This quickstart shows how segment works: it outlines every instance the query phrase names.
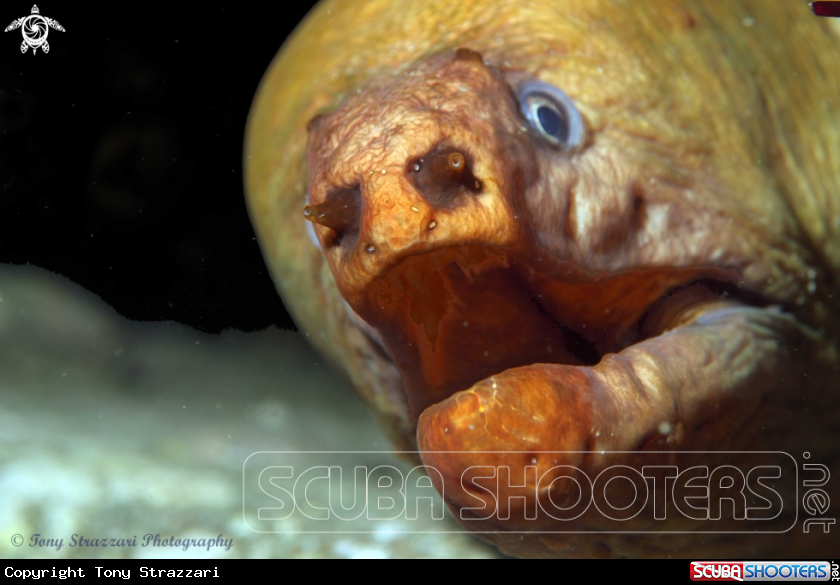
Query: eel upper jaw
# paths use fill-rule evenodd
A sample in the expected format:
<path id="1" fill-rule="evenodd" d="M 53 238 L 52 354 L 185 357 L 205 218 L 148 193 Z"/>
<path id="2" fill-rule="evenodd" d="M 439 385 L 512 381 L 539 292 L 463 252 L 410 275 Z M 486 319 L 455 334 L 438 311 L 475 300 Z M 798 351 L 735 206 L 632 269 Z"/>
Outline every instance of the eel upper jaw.
<path id="1" fill-rule="evenodd" d="M 609 275 L 593 274 L 569 262 L 558 261 L 538 245 L 530 227 L 528 213 L 521 210 L 522 184 L 482 174 L 483 192 L 462 194 L 458 204 L 447 208 L 432 208 L 403 175 L 386 173 L 370 177 L 357 197 L 363 197 L 368 212 L 358 214 L 360 228 L 353 234 L 323 224 L 316 226 L 340 290 L 352 309 L 377 331 L 402 376 L 412 417 L 416 420 L 427 408 L 494 375 L 522 366 L 557 364 L 572 366 L 595 365 L 606 355 L 663 332 L 685 320 L 684 313 L 720 300 L 720 291 L 732 273 L 711 267 L 623 272 Z M 313 213 L 331 212 L 329 205 L 312 206 Z M 380 208 L 385 206 L 390 221 L 383 221 Z"/>
<path id="2" fill-rule="evenodd" d="M 420 63 L 414 75 L 350 98 L 339 111 L 311 122 L 308 153 L 310 198 L 304 214 L 313 224 L 341 294 L 356 313 L 379 333 L 403 377 L 412 416 L 416 420 L 425 409 L 497 373 L 534 364 L 595 365 L 606 355 L 663 332 L 674 324 L 661 316 L 716 298 L 714 293 L 697 286 L 675 296 L 668 293 L 698 280 L 738 281 L 737 275 L 709 265 L 689 264 L 688 268 L 598 273 L 548 253 L 538 242 L 526 197 L 541 173 L 534 137 L 524 129 L 516 99 L 507 82 L 472 53 L 457 52 L 454 58 L 443 54 Z M 496 101 L 472 98 L 472 95 L 496 95 Z"/>

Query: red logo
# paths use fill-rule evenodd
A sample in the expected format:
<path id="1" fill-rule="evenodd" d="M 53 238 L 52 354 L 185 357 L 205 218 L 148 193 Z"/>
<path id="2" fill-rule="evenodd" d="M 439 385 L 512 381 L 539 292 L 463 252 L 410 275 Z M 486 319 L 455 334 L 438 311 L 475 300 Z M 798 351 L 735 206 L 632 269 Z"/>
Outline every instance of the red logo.
<path id="1" fill-rule="evenodd" d="M 692 581 L 742 581 L 744 576 L 744 570 L 743 563 L 737 562 L 713 562 L 693 561 L 690 567 L 690 577 Z"/>
<path id="2" fill-rule="evenodd" d="M 815 1 L 810 4 L 813 13 L 818 16 L 829 17 L 840 17 L 840 2 L 832 1 Z"/>

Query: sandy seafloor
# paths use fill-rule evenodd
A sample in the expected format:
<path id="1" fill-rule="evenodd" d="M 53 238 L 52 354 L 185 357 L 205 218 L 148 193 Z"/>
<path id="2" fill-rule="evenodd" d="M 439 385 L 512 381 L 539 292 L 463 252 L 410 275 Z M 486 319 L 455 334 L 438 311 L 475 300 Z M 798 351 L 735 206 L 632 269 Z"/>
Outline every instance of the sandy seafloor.
<path id="1" fill-rule="evenodd" d="M 231 330 L 212 336 L 173 322 L 131 322 L 93 294 L 63 277 L 36 267 L 0 265 L 0 558 L 71 558 L 458 557 L 491 558 L 500 554 L 463 530 L 449 517 L 442 524 L 448 533 L 428 533 L 442 525 L 430 520 L 378 522 L 331 522 L 324 534 L 256 533 L 243 520 L 243 466 L 250 454 L 261 451 L 390 450 L 390 445 L 355 392 L 308 346 L 302 334 L 274 329 L 251 334 Z M 141 546 L 145 534 L 160 534 L 161 538 L 233 538 L 231 550 Z M 390 453 L 342 457 L 343 468 L 357 461 L 369 467 L 388 463 L 406 472 L 413 467 Z M 69 547 L 73 533 L 89 538 L 136 538 L 136 547 Z M 62 548 L 30 546 L 33 534 L 65 539 Z M 330 464 L 327 456 L 312 456 L 312 463 Z M 22 546 L 14 546 L 15 534 L 24 538 Z M 332 530 L 372 532 L 359 534 L 336 533 Z"/>

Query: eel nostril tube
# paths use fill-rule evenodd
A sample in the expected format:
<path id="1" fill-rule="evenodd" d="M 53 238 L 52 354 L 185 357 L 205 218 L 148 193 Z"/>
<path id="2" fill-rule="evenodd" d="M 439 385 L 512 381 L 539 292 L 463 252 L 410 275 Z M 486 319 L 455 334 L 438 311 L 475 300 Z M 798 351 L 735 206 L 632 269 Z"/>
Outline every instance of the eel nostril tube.
<path id="1" fill-rule="evenodd" d="M 469 154 L 452 148 L 437 146 L 421 158 L 412 159 L 407 163 L 406 174 L 412 183 L 428 202 L 435 206 L 441 206 L 445 207 L 453 204 L 455 199 L 462 194 L 480 192 L 481 184 L 472 171 L 472 164 Z"/>
<path id="2" fill-rule="evenodd" d="M 463 155 L 457 152 L 456 152 L 449 155 L 448 160 L 449 167 L 453 170 L 458 171 L 462 169 L 465 161 Z"/>
<path id="3" fill-rule="evenodd" d="M 306 205 L 303 209 L 303 218 L 334 230 L 336 243 L 347 233 L 358 232 L 361 212 L 361 191 L 357 188 L 341 188 L 331 192 L 323 203 Z"/>

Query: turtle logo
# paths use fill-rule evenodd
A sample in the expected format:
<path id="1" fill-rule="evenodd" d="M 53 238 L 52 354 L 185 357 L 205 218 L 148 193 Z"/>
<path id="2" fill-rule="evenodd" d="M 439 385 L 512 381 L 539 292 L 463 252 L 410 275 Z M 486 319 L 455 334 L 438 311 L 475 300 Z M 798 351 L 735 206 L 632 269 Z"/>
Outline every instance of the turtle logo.
<path id="1" fill-rule="evenodd" d="M 45 53 L 49 53 L 49 45 L 47 41 L 48 32 L 50 27 L 61 32 L 65 32 L 65 29 L 55 20 L 40 15 L 37 5 L 33 5 L 30 15 L 15 20 L 7 27 L 4 32 L 8 32 L 18 28 L 22 28 L 23 41 L 20 48 L 22 53 L 25 53 L 30 46 L 34 55 L 39 47 Z"/>

